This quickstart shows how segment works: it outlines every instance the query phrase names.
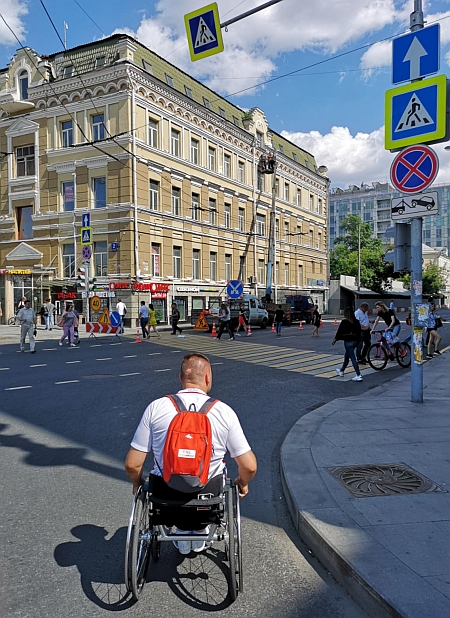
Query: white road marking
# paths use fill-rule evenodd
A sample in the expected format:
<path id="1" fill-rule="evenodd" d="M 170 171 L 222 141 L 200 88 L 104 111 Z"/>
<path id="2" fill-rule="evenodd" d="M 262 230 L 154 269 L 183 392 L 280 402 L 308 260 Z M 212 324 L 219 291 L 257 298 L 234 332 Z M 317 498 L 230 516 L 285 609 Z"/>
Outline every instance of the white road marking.
<path id="1" fill-rule="evenodd" d="M 162 353 L 158 352 L 157 353 L 153 353 L 147 354 L 150 356 L 159 355 Z"/>
<path id="2" fill-rule="evenodd" d="M 80 381 L 78 380 L 70 380 L 68 381 L 61 381 L 55 382 L 55 385 L 68 384 L 73 383 L 77 383 Z"/>
<path id="3" fill-rule="evenodd" d="M 58 348 L 44 348 L 43 351 L 53 351 L 57 349 Z"/>
<path id="4" fill-rule="evenodd" d="M 134 358 L 138 356 L 136 355 L 128 355 L 126 356 L 122 357 L 124 358 Z"/>
<path id="5" fill-rule="evenodd" d="M 89 346 L 91 347 L 101 347 L 101 344 L 93 344 L 91 345 Z"/>
<path id="6" fill-rule="evenodd" d="M 3 371 L 10 370 L 10 368 L 5 368 L 7 367 L 3 368 L 0 368 L 0 371 Z"/>
<path id="7" fill-rule="evenodd" d="M 65 364 L 72 364 L 81 363 L 81 361 L 80 360 L 76 360 L 74 361 L 66 361 Z"/>
<path id="8" fill-rule="evenodd" d="M 213 365 L 223 365 L 223 363 L 221 362 L 214 362 L 216 363 L 211 363 L 211 367 Z"/>
<path id="9" fill-rule="evenodd" d="M 172 350 L 171 353 L 180 353 L 183 351 L 179 350 Z"/>
<path id="10" fill-rule="evenodd" d="M 112 357 L 108 357 L 106 358 L 98 358 L 95 360 L 99 361 L 103 361 L 112 360 Z"/>
<path id="11" fill-rule="evenodd" d="M 173 370 L 169 368 L 170 369 L 163 369 L 155 370 L 155 372 L 165 372 Z"/>
<path id="12" fill-rule="evenodd" d="M 46 364 L 36 364 L 34 365 L 30 365 L 30 368 L 39 367 L 44 367 L 48 365 Z"/>
<path id="13" fill-rule="evenodd" d="M 20 386 L 18 387 L 12 387 L 4 389 L 4 390 L 9 391 L 19 390 L 24 389 L 32 388 L 32 386 Z"/>
<path id="14" fill-rule="evenodd" d="M 123 374 L 119 374 L 119 377 L 124 377 L 137 375 L 141 375 L 140 371 L 135 373 L 129 373 Z"/>
<path id="15" fill-rule="evenodd" d="M 110 345 L 114 346 L 118 345 L 122 345 L 122 343 L 120 342 L 116 342 L 118 343 L 111 343 Z"/>

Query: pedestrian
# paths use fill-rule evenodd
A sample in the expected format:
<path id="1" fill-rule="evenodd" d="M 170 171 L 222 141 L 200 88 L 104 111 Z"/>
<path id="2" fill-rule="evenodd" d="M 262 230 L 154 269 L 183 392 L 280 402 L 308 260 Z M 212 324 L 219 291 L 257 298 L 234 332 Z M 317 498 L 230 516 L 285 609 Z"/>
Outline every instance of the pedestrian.
<path id="1" fill-rule="evenodd" d="M 31 306 L 31 302 L 25 298 L 24 306 L 19 309 L 17 316 L 21 325 L 20 342 L 20 351 L 25 352 L 25 340 L 28 333 L 31 354 L 36 353 L 35 346 L 35 337 L 37 333 L 36 327 L 37 323 L 37 318 L 34 310 Z"/>
<path id="2" fill-rule="evenodd" d="M 27 300 L 26 296 L 23 296 L 19 302 L 18 301 L 17 307 L 17 311 L 21 310 L 20 309 L 25 307 L 25 302 L 26 304 Z M 31 300 L 30 302 L 30 307 L 31 305 Z"/>
<path id="3" fill-rule="evenodd" d="M 73 310 L 73 303 L 67 303 L 66 308 L 58 323 L 58 327 L 59 326 L 63 328 L 63 334 L 59 341 L 59 346 L 62 346 L 65 338 L 68 337 L 69 347 L 76 347 L 74 340 L 74 327 L 78 325 L 78 320 Z"/>
<path id="4" fill-rule="evenodd" d="M 216 337 L 217 340 L 220 340 L 222 334 L 224 329 L 226 329 L 229 335 L 229 340 L 234 340 L 234 337 L 230 327 L 231 312 L 226 303 L 222 303 L 220 308 L 219 315 L 219 328 Z"/>
<path id="5" fill-rule="evenodd" d="M 158 338 L 161 338 L 161 336 L 157 330 L 156 326 L 157 324 L 156 316 L 156 312 L 152 303 L 150 303 L 149 306 L 149 335 L 148 335 L 150 338 L 150 333 L 152 330 L 157 334 Z"/>
<path id="6" fill-rule="evenodd" d="M 385 332 L 392 330 L 393 334 L 398 337 L 401 329 L 400 323 L 396 316 L 395 312 L 387 307 L 382 301 L 378 301 L 374 304 L 378 314 L 373 326 L 371 333 L 374 332 L 379 321 L 382 319 L 386 324 Z"/>
<path id="7" fill-rule="evenodd" d="M 227 450 L 237 463 L 238 475 L 234 482 L 242 499 L 248 494 L 248 485 L 257 472 L 257 461 L 249 445 L 236 414 L 229 406 L 218 400 L 211 399 L 208 394 L 212 387 L 212 372 L 209 359 L 202 354 L 194 353 L 184 357 L 179 377 L 182 389 L 175 395 L 159 398 L 148 405 L 135 432 L 125 463 L 125 469 L 132 483 L 134 494 L 145 482 L 143 471 L 148 453 L 153 453 L 153 467 L 149 477 L 149 489 L 156 497 L 172 501 L 201 500 L 203 496 L 215 497 L 223 494 L 226 471 L 224 458 Z M 175 453 L 170 448 L 177 424 L 178 410 L 182 408 L 193 412 L 207 409 L 204 415 L 211 433 L 211 445 L 206 441 L 199 443 L 196 435 L 179 436 L 183 448 L 178 448 Z M 180 508 L 171 522 L 177 527 L 176 534 L 193 536 L 209 534 L 209 523 L 213 523 L 206 509 Z M 198 483 L 195 488 L 193 483 L 184 492 L 172 487 L 173 476 L 166 467 L 166 457 L 173 462 L 169 469 L 186 468 L 191 452 L 197 453 L 198 466 L 191 460 L 189 480 L 200 480 L 198 474 L 204 474 L 206 484 Z M 174 543 L 181 554 L 187 555 L 192 551 L 201 553 L 207 546 L 206 542 L 202 539 L 178 541 Z M 193 423 L 188 412 L 184 412 L 183 422 Z M 198 447 L 193 451 L 194 444 Z"/>
<path id="8" fill-rule="evenodd" d="M 79 315 L 78 311 L 74 308 L 72 310 L 76 318 L 74 322 L 74 335 L 73 342 L 76 346 L 80 344 L 79 331 Z"/>
<path id="9" fill-rule="evenodd" d="M 119 313 L 120 319 L 120 333 L 124 334 L 124 318 L 127 312 L 127 308 L 124 302 L 119 298 L 116 307 L 117 312 Z"/>
<path id="10" fill-rule="evenodd" d="M 318 311 L 318 305 L 314 305 L 313 309 L 312 318 L 312 322 L 314 327 L 312 332 L 312 336 L 319 336 L 319 330 L 321 322 L 321 315 Z"/>
<path id="11" fill-rule="evenodd" d="M 177 330 L 180 334 L 182 333 L 182 329 L 178 326 L 178 322 L 180 318 L 180 313 L 177 304 L 173 302 L 171 306 L 171 313 L 172 335 L 176 335 Z"/>
<path id="12" fill-rule="evenodd" d="M 146 306 L 145 301 L 141 301 L 139 316 L 140 323 L 143 335 L 143 339 L 144 339 L 149 336 L 149 332 L 147 328 L 147 326 L 149 322 L 149 308 Z"/>
<path id="13" fill-rule="evenodd" d="M 430 306 L 429 317 L 429 327 L 427 328 L 428 334 L 427 354 L 427 358 L 431 359 L 435 355 L 440 355 L 441 353 L 438 349 L 440 343 L 442 338 L 437 329 L 442 326 L 442 319 L 436 312 L 436 305 L 432 302 Z M 434 354 L 431 351 L 434 344 Z"/>
<path id="14" fill-rule="evenodd" d="M 360 364 L 367 364 L 367 353 L 371 344 L 370 323 L 368 312 L 369 306 L 367 302 L 360 303 L 360 308 L 355 313 L 355 318 L 359 321 L 361 328 L 361 337 L 356 351 L 357 361 Z"/>
<path id="15" fill-rule="evenodd" d="M 361 335 L 361 329 L 359 321 L 357 320 L 351 307 L 347 307 L 344 311 L 343 317 L 332 343 L 334 345 L 339 340 L 343 340 L 345 351 L 344 360 L 341 368 L 336 369 L 336 371 L 342 378 L 350 360 L 354 368 L 356 376 L 351 379 L 354 381 L 362 381 L 362 377 L 359 368 L 355 355 L 355 351 L 358 345 Z"/>
<path id="16" fill-rule="evenodd" d="M 395 314 L 396 312 L 395 304 L 393 300 L 390 301 L 389 309 Z"/>
<path id="17" fill-rule="evenodd" d="M 247 336 L 251 336 L 251 331 L 249 334 L 248 329 L 248 322 L 247 317 L 245 312 L 245 308 L 243 304 L 241 304 L 239 308 L 238 326 L 236 332 L 235 331 L 235 336 L 241 336 L 239 332 L 241 328 L 246 332 Z"/>
<path id="18" fill-rule="evenodd" d="M 44 313 L 46 327 L 44 328 L 51 331 L 54 327 L 54 319 L 55 305 L 52 303 L 50 298 L 47 298 L 44 304 Z"/>
<path id="19" fill-rule="evenodd" d="M 276 327 L 276 335 L 277 337 L 281 337 L 282 322 L 283 322 L 284 316 L 284 311 L 282 310 L 282 306 L 283 305 L 279 304 L 275 312 L 274 321 L 275 319 Z"/>

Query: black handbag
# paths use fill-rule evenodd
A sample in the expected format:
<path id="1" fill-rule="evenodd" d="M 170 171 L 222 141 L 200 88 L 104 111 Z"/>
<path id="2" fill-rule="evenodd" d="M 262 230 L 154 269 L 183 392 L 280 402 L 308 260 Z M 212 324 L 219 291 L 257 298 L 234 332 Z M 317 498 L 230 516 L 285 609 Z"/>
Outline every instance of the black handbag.
<path id="1" fill-rule="evenodd" d="M 435 322 L 435 328 L 437 329 L 442 327 L 443 326 L 442 319 L 440 317 L 436 317 Z"/>

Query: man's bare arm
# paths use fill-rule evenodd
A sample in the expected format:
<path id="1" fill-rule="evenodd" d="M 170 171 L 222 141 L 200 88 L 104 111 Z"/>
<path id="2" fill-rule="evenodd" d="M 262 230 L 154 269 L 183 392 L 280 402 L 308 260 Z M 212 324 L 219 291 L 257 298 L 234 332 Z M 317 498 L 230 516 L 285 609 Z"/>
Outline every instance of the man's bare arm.
<path id="1" fill-rule="evenodd" d="M 238 476 L 234 482 L 239 488 L 239 495 L 242 499 L 248 492 L 248 484 L 255 476 L 257 469 L 257 462 L 254 454 L 251 450 L 242 455 L 234 458 L 238 466 Z"/>
<path id="2" fill-rule="evenodd" d="M 148 453 L 140 451 L 132 447 L 131 447 L 127 455 L 125 462 L 125 469 L 133 485 L 133 494 L 135 494 L 137 490 L 144 482 L 142 475 L 143 466 L 147 457 Z"/>

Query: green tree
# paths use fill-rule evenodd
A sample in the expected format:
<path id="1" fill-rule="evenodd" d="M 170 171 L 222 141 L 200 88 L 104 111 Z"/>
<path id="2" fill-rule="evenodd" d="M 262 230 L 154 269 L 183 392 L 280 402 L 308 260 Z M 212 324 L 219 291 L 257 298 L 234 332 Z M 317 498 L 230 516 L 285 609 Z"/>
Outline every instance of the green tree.
<path id="1" fill-rule="evenodd" d="M 447 272 L 445 268 L 430 262 L 423 270 L 422 276 L 423 294 L 425 296 L 438 294 L 446 287 Z M 405 289 L 410 289 L 411 283 L 411 278 L 409 273 L 401 278 Z"/>
<path id="2" fill-rule="evenodd" d="M 388 281 L 393 275 L 393 264 L 384 262 L 385 249 L 380 239 L 373 237 L 373 232 L 370 223 L 365 223 L 356 215 L 350 215 L 340 224 L 345 234 L 335 239 L 335 246 L 330 255 L 330 270 L 332 278 L 338 278 L 342 275 L 358 276 L 358 236 L 360 236 L 361 282 L 362 286 L 377 292 L 383 292 L 390 287 Z"/>

